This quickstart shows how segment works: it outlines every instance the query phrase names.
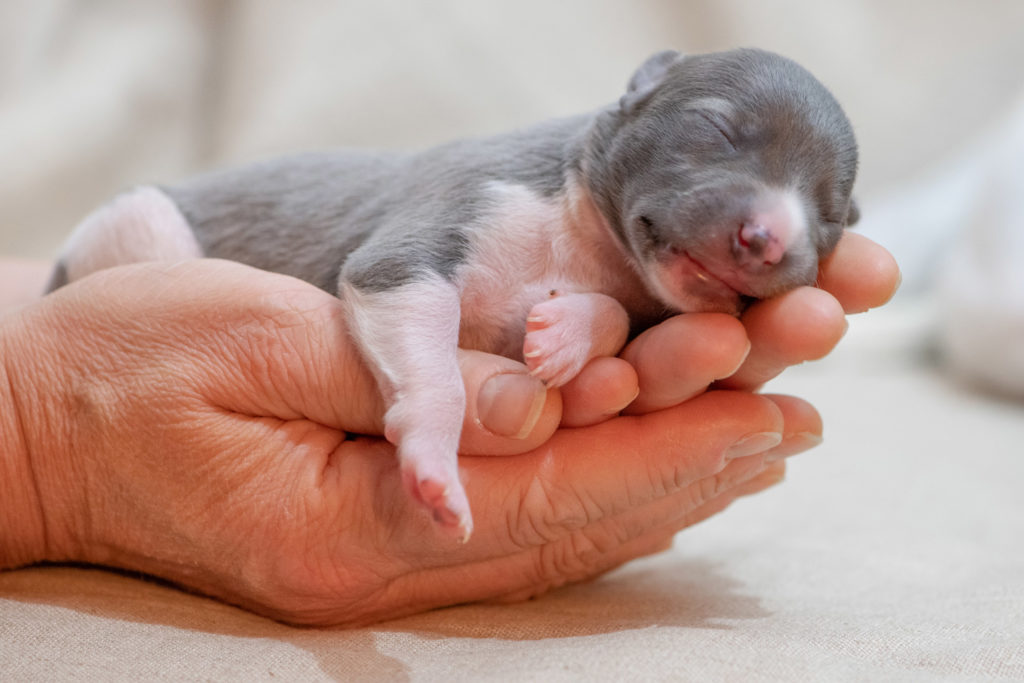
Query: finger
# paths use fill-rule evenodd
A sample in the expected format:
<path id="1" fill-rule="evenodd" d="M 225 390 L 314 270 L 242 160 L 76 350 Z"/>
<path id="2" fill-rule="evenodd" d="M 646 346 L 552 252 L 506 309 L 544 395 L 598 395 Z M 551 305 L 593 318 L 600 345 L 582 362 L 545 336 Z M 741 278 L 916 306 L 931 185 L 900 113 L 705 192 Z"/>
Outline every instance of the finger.
<path id="1" fill-rule="evenodd" d="M 675 316 L 646 331 L 630 342 L 619 356 L 636 367 L 639 384 L 639 394 L 626 410 L 626 414 L 641 414 L 678 404 L 704 391 L 713 381 L 732 375 L 744 360 L 750 348 L 746 330 L 738 320 L 728 315 L 716 313 L 697 313 Z"/>
<path id="2" fill-rule="evenodd" d="M 738 479 L 735 483 L 691 509 L 651 532 L 651 535 L 672 538 L 681 531 L 700 523 L 723 511 L 739 498 L 760 493 L 783 482 L 785 478 L 785 462 L 775 462 L 767 464 L 747 478 Z"/>
<path id="3" fill-rule="evenodd" d="M 823 290 L 811 287 L 802 287 L 773 298 L 756 302 L 741 317 L 751 344 L 750 353 L 735 374 L 715 384 L 718 388 L 739 389 L 754 389 L 776 376 L 789 366 L 824 357 L 835 347 L 847 329 L 843 307 L 832 295 Z"/>
<path id="4" fill-rule="evenodd" d="M 831 255 L 823 261 L 819 270 L 818 286 L 834 295 L 847 313 L 858 313 L 884 304 L 893 296 L 900 283 L 900 272 L 896 261 L 887 250 L 863 235 L 847 230 Z"/>
<path id="5" fill-rule="evenodd" d="M 734 499 L 753 495 L 760 493 L 785 481 L 786 467 L 785 461 L 775 461 L 767 463 L 763 471 L 747 481 L 740 483 L 728 493 Z M 702 509 L 694 510 L 694 515 L 700 515 Z M 699 518 L 705 520 L 710 515 Z"/>
<path id="6" fill-rule="evenodd" d="M 785 471 L 785 463 L 782 458 L 806 449 L 804 435 L 821 435 L 821 418 L 817 411 L 807 402 L 794 397 L 778 395 L 764 396 L 778 407 L 783 419 L 782 442 L 775 446 L 763 449 L 747 449 L 744 455 L 728 459 L 726 465 L 721 471 L 693 482 L 672 495 L 656 500 L 642 508 L 632 509 L 609 520 L 620 527 L 618 533 L 633 530 L 632 534 L 643 533 L 648 526 L 669 534 L 702 520 L 723 509 L 735 498 L 755 493 L 782 481 Z"/>
<path id="7" fill-rule="evenodd" d="M 691 485 L 692 492 L 681 493 L 652 505 L 657 514 L 649 510 L 644 523 L 639 526 L 619 518 L 605 519 L 585 529 L 574 532 L 570 538 L 561 538 L 527 553 L 509 558 L 511 563 L 520 565 L 512 575 L 521 582 L 519 586 L 490 600 L 494 602 L 514 602 L 535 597 L 563 584 L 589 580 L 637 558 L 661 552 L 669 548 L 675 535 L 681 530 L 705 520 L 724 510 L 739 497 L 762 491 L 781 482 L 784 474 L 784 463 L 766 464 L 751 457 L 731 462 L 717 478 L 721 481 Z"/>
<path id="8" fill-rule="evenodd" d="M 707 520 L 723 511 L 739 498 L 762 492 L 783 482 L 785 477 L 785 462 L 777 462 L 765 465 L 759 469 L 747 468 L 747 476 L 738 478 L 722 490 L 691 509 L 679 508 L 680 514 L 671 516 L 668 522 L 654 527 L 615 551 L 612 561 L 616 567 L 637 557 L 664 551 L 669 549 L 675 536 L 681 531 Z"/>
<path id="9" fill-rule="evenodd" d="M 573 574 L 554 577 L 541 576 L 529 582 L 535 574 L 538 561 L 532 558 L 527 559 L 529 565 L 517 578 L 524 584 L 511 592 L 487 599 L 486 603 L 501 604 L 512 604 L 536 598 L 556 588 L 569 583 L 581 583 L 595 579 L 633 560 L 663 552 L 671 547 L 674 534 L 657 530 L 638 538 L 628 540 L 603 553 L 591 555 L 591 559 L 578 562 Z"/>
<path id="10" fill-rule="evenodd" d="M 725 468 L 728 461 L 771 448 L 780 442 L 785 420 L 777 405 L 764 397 L 743 392 L 711 392 L 668 410 L 637 417 L 621 417 L 584 429 L 561 430 L 536 451 L 512 458 L 463 458 L 462 463 L 471 504 L 476 514 L 477 532 L 465 549 L 484 557 L 539 545 L 603 519 L 630 511 L 672 494 Z M 414 547 L 422 541 L 410 539 Z"/>
<path id="11" fill-rule="evenodd" d="M 781 443 L 765 453 L 766 462 L 774 462 L 811 449 L 821 444 L 823 426 L 821 416 L 812 405 L 796 397 L 772 394 L 764 394 L 764 396 L 775 403 L 785 415 L 785 429 Z"/>
<path id="12" fill-rule="evenodd" d="M 612 519 L 601 522 L 602 529 L 586 531 L 595 547 L 606 547 L 610 549 L 593 566 L 582 566 L 569 581 L 584 580 L 608 571 L 637 558 L 662 552 L 670 548 L 676 534 L 723 511 L 739 498 L 759 493 L 783 482 L 785 477 L 785 462 L 765 463 L 763 459 L 751 457 L 736 460 L 730 463 L 723 472 L 707 481 L 691 484 L 687 491 L 675 494 L 671 499 L 657 501 L 644 511 L 644 524 L 637 524 L 635 520 Z M 576 541 L 572 544 L 578 547 L 580 542 Z"/>
<path id="13" fill-rule="evenodd" d="M 475 351 L 459 350 L 459 363 L 466 392 L 466 410 L 459 452 L 468 455 L 506 455 L 526 452 L 535 448 L 548 439 L 558 426 L 562 415 L 562 399 L 558 389 L 549 389 L 539 380 L 530 374 L 525 365 L 501 356 Z"/>
<path id="14" fill-rule="evenodd" d="M 738 481 L 731 488 L 727 488 L 689 511 L 683 511 L 681 515 L 672 518 L 668 523 L 657 526 L 636 539 L 628 542 L 614 552 L 615 557 L 611 559 L 612 566 L 618 566 L 638 557 L 667 551 L 672 547 L 674 539 L 679 532 L 702 522 L 722 512 L 739 498 L 762 492 L 783 482 L 785 478 L 785 462 L 770 463 L 748 479 Z"/>
<path id="15" fill-rule="evenodd" d="M 563 406 L 561 427 L 578 427 L 592 425 L 606 420 L 618 414 L 630 404 L 639 394 L 638 378 L 634 367 L 623 359 L 612 357 L 600 357 L 593 360 L 585 366 L 579 375 L 561 388 Z"/>
<path id="16" fill-rule="evenodd" d="M 533 534 L 550 542 L 585 527 L 597 529 L 606 524 L 612 536 L 621 540 L 637 537 L 657 528 L 666 529 L 684 522 L 695 523 L 694 512 L 720 497 L 734 491 L 734 497 L 756 491 L 771 484 L 771 476 L 756 485 L 747 484 L 769 470 L 781 477 L 785 470 L 784 462 L 771 456 L 788 448 L 794 451 L 792 440 L 804 434 L 821 434 L 821 419 L 814 407 L 798 398 L 782 396 L 761 397 L 743 393 L 712 392 L 679 407 L 655 415 L 669 414 L 677 421 L 686 421 L 686 406 L 699 404 L 697 413 L 712 421 L 722 420 L 718 411 L 745 410 L 755 420 L 738 431 L 778 428 L 783 440 L 778 446 L 764 436 L 767 432 L 732 434 L 734 440 L 723 449 L 721 442 L 710 448 L 717 449 L 720 459 L 701 462 L 699 458 L 689 462 L 685 472 L 673 471 L 670 482 L 649 471 L 644 472 L 640 464 L 622 456 L 614 463 L 605 463 L 604 467 L 613 470 L 606 481 L 593 476 L 588 482 L 582 476 L 570 477 L 571 470 L 563 469 L 548 479 L 547 491 L 555 492 L 545 500 L 532 504 L 543 513 L 543 520 L 524 520 Z M 587 509 L 572 509 L 556 497 L 572 500 L 574 496 L 591 503 Z M 601 505 L 596 501 L 615 500 L 615 492 L 624 490 L 628 505 Z M 675 458 L 663 456 L 662 467 L 685 467 Z M 632 474 L 638 471 L 646 478 L 646 490 Z M 522 502 L 521 509 L 530 510 L 531 501 Z M 693 433 L 694 440 L 708 437 Z M 559 512 L 566 513 L 559 526 Z M 538 472 L 535 481 L 544 475 Z"/>

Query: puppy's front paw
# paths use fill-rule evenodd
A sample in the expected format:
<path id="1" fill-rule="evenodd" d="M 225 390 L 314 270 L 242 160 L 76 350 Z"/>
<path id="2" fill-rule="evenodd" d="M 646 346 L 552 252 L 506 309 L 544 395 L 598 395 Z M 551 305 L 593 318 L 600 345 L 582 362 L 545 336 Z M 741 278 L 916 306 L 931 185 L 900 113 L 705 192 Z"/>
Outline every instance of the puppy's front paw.
<path id="1" fill-rule="evenodd" d="M 551 298 L 535 305 L 531 310 L 526 320 L 526 333 L 523 349 L 524 360 L 532 374 L 551 386 L 562 386 L 576 376 L 592 356 L 592 333 L 587 306 L 586 295 L 556 295 Z"/>

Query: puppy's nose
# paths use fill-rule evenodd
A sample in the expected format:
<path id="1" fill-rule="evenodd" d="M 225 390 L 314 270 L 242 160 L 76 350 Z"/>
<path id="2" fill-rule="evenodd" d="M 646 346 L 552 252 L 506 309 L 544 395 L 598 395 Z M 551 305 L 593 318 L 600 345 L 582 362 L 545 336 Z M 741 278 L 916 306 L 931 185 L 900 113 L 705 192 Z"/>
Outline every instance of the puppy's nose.
<path id="1" fill-rule="evenodd" d="M 780 231 L 760 222 L 743 222 L 735 238 L 735 244 L 738 258 L 741 264 L 748 267 L 765 266 L 772 266 L 780 263 L 785 255 L 786 249 L 784 238 Z"/>

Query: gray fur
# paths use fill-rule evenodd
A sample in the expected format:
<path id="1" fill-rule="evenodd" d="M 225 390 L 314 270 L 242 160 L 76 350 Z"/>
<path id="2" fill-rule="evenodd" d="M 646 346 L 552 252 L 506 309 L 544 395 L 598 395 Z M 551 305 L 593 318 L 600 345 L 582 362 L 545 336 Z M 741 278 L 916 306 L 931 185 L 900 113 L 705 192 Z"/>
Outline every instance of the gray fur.
<path id="1" fill-rule="evenodd" d="M 758 184 L 799 188 L 812 218 L 811 234 L 817 253 L 798 267 L 777 268 L 752 295 L 762 299 L 794 286 L 812 283 L 818 260 L 834 248 L 844 228 L 857 215 L 850 198 L 857 167 L 857 149 L 852 127 L 834 97 L 811 74 L 791 60 L 764 51 L 747 49 L 709 55 L 679 56 L 666 65 L 664 52 L 655 56 L 663 76 L 657 86 L 646 85 L 647 96 L 624 98 L 619 109 L 602 113 L 596 119 L 584 163 L 588 184 L 615 231 L 641 258 L 667 243 L 692 243 L 722 218 L 741 218 Z M 727 112 L 694 108 L 694 104 L 709 99 L 727 102 Z"/>
<path id="2" fill-rule="evenodd" d="M 520 182 L 544 197 L 554 196 L 564 188 L 568 172 L 580 159 L 583 132 L 590 116 L 547 122 L 526 130 L 485 139 L 457 141 L 414 155 L 345 152 L 309 153 L 201 176 L 180 185 L 162 188 L 178 204 L 207 256 L 228 258 L 264 269 L 294 275 L 335 294 L 341 263 L 347 279 L 358 288 L 377 292 L 413 281 L 425 269 L 450 278 L 467 255 L 467 229 L 486 215 L 489 206 L 483 185 L 490 180 Z"/>
<path id="3" fill-rule="evenodd" d="M 761 278 L 749 294 L 761 298 L 813 280 L 818 258 L 830 252 L 854 212 L 850 198 L 858 159 L 851 126 L 831 94 L 809 73 L 790 60 L 757 49 L 685 57 L 673 52 L 659 52 L 638 69 L 620 102 L 597 113 L 548 122 L 524 130 L 490 138 L 459 141 L 415 154 L 328 153 L 306 154 L 206 176 L 166 189 L 189 221 L 205 253 L 300 277 L 335 293 L 339 274 L 361 290 L 381 291 L 413 281 L 427 270 L 451 279 L 468 257 L 468 230 L 484 227 L 491 205 L 483 187 L 490 180 L 519 183 L 548 198 L 563 192 L 572 173 L 582 177 L 616 234 L 641 262 L 664 244 L 696 241 L 709 224 L 743 214 L 756 183 L 797 187 L 810 205 L 814 254 L 787 254 L 787 263 Z M 729 102 L 728 112 L 699 110 L 690 105 L 711 98 Z"/>

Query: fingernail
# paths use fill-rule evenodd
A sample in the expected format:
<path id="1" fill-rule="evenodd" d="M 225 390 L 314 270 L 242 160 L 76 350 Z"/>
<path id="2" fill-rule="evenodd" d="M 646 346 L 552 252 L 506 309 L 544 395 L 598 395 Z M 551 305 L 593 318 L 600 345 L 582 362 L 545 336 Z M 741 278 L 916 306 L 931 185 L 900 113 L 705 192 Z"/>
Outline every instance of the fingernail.
<path id="1" fill-rule="evenodd" d="M 480 424 L 493 434 L 519 439 L 525 438 L 532 432 L 542 412 L 547 394 L 547 389 L 541 381 L 527 374 L 513 373 L 503 373 L 491 377 L 480 388 L 477 399 L 477 413 Z"/>
<path id="2" fill-rule="evenodd" d="M 724 379 L 732 376 L 737 373 L 746 361 L 752 348 L 751 344 L 748 339 L 746 344 L 746 348 L 738 362 L 733 368 L 721 377 L 717 377 L 716 379 Z"/>
<path id="3" fill-rule="evenodd" d="M 787 437 L 784 442 L 765 456 L 765 462 L 773 462 L 805 451 L 820 445 L 823 441 L 822 436 L 811 432 L 800 432 Z"/>
<path id="4" fill-rule="evenodd" d="M 730 459 L 748 456 L 764 452 L 780 444 L 782 440 L 782 435 L 777 432 L 763 432 L 749 435 L 736 442 L 726 451 L 725 455 L 726 459 Z"/>
<path id="5" fill-rule="evenodd" d="M 602 413 L 602 417 L 613 417 L 618 415 L 632 404 L 640 395 L 640 390 L 639 386 L 629 399 L 620 407 L 616 409 L 611 409 Z"/>

